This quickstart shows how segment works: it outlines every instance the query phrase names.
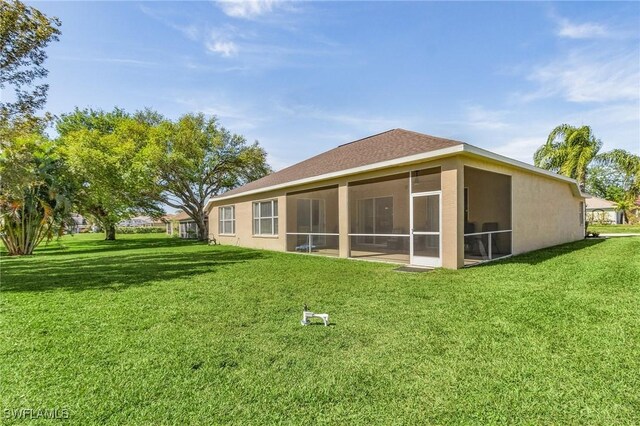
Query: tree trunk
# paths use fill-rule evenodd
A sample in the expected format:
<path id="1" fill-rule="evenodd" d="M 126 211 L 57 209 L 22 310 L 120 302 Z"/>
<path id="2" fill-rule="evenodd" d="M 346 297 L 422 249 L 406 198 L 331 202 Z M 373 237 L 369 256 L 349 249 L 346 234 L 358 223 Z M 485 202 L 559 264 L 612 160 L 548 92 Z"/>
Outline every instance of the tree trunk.
<path id="1" fill-rule="evenodd" d="M 105 226 L 105 240 L 113 241 L 116 240 L 116 228 L 114 224 L 110 224 Z"/>
<path id="2" fill-rule="evenodd" d="M 196 223 L 198 230 L 198 239 L 201 241 L 206 241 L 208 240 L 208 236 L 206 224 L 204 217 L 204 213 L 200 214 L 196 221 Z"/>

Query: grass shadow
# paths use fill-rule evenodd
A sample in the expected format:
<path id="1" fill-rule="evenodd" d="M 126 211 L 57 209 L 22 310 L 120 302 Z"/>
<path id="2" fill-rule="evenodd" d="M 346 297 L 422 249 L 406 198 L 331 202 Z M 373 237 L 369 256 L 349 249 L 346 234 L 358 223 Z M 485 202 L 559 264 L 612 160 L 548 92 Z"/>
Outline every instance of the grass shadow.
<path id="1" fill-rule="evenodd" d="M 160 280 L 170 280 L 214 272 L 221 266 L 246 262 L 268 256 L 266 252 L 239 249 L 219 251 L 211 250 L 183 253 L 170 251 L 162 253 L 128 253 L 123 255 L 71 258 L 64 256 L 57 258 L 49 257 L 40 262 L 37 258 L 30 262 L 7 262 L 3 265 L 1 291 L 20 292 L 32 292 L 58 290 L 79 291 L 95 289 L 121 289 Z M 73 251 L 77 254 L 83 251 Z"/>

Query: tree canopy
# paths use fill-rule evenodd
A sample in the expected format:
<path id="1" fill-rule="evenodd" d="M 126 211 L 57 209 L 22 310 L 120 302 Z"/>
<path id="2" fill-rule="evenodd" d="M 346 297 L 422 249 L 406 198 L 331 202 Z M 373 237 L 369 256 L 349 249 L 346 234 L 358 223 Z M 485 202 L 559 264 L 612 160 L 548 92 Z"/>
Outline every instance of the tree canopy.
<path id="1" fill-rule="evenodd" d="M 107 239 L 115 239 L 115 226 L 121 220 L 136 214 L 161 215 L 162 210 L 157 203 L 158 196 L 155 188 L 156 165 L 154 161 L 153 146 L 149 142 L 151 125 L 134 118 L 122 110 L 116 108 L 111 112 L 89 109 L 77 109 L 72 113 L 62 115 L 57 124 L 57 129 L 60 135 L 59 142 L 76 190 L 75 202 L 78 211 L 93 218 L 105 230 Z"/>
<path id="2" fill-rule="evenodd" d="M 187 114 L 174 121 L 164 121 L 154 129 L 154 143 L 158 166 L 158 178 L 157 182 L 162 202 L 170 206 L 184 211 L 196 222 L 198 229 L 198 239 L 207 240 L 205 214 L 205 204 L 209 198 L 220 194 L 225 191 L 261 177 L 271 171 L 266 161 L 266 153 L 257 142 L 249 144 L 244 137 L 230 132 L 219 124 L 215 118 L 207 118 L 202 114 Z"/>
<path id="3" fill-rule="evenodd" d="M 58 41 L 60 21 L 56 18 L 47 16 L 35 8 L 27 6 L 16 0 L 2 0 L 0 4 L 0 76 L 0 90 L 13 89 L 10 97 L 3 96 L 4 100 L 0 102 L 0 128 L 5 129 L 8 122 L 13 122 L 13 126 L 20 124 L 28 125 L 36 121 L 35 113 L 45 105 L 48 85 L 39 81 L 47 76 L 48 72 L 44 65 L 47 55 L 45 49 L 51 41 Z"/>
<path id="4" fill-rule="evenodd" d="M 631 210 L 637 207 L 637 203 L 640 198 L 640 156 L 631 153 L 621 149 L 616 149 L 600 154 L 595 160 L 596 165 L 593 167 L 597 177 L 591 180 L 591 185 L 587 189 L 596 192 L 604 186 L 606 187 L 605 198 L 612 200 L 616 202 L 619 210 L 623 212 L 625 221 L 628 221 L 631 216 Z M 602 170 L 608 170 L 609 174 L 601 179 L 596 178 L 601 176 L 596 173 Z"/>

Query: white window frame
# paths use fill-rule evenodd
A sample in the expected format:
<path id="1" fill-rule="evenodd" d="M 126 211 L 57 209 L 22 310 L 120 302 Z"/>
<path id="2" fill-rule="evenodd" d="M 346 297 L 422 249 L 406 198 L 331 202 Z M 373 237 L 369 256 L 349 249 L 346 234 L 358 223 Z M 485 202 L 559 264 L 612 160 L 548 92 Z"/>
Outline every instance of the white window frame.
<path id="1" fill-rule="evenodd" d="M 279 232 L 278 219 L 278 215 L 279 214 L 275 213 L 278 207 L 278 200 L 274 199 L 272 200 L 258 201 L 252 203 L 252 231 L 254 236 L 277 236 Z M 262 220 L 266 219 L 271 219 L 271 233 L 266 233 L 262 232 L 261 226 Z M 271 203 L 271 216 L 261 216 L 262 210 L 261 205 Z M 258 207 L 257 211 L 259 216 L 256 216 L 256 204 Z"/>
<path id="2" fill-rule="evenodd" d="M 229 206 L 223 206 L 219 207 L 218 212 L 218 223 L 219 227 L 218 230 L 220 235 L 235 235 L 236 230 L 235 225 L 235 208 L 234 204 Z M 224 209 L 231 209 L 231 219 L 226 219 L 224 215 Z M 228 233 L 224 232 L 225 226 L 223 226 L 227 223 L 231 223 L 232 232 Z"/>

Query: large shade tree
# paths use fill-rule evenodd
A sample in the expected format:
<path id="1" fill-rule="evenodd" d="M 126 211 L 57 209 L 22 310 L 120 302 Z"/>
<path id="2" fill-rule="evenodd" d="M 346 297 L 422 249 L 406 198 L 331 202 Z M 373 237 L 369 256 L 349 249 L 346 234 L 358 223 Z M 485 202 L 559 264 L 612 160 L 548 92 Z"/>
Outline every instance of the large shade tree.
<path id="1" fill-rule="evenodd" d="M 105 239 L 112 240 L 116 239 L 116 224 L 122 220 L 137 214 L 149 214 L 155 216 L 162 214 L 162 210 L 158 205 L 154 178 L 157 172 L 152 153 L 153 147 L 149 142 L 151 125 L 126 113 L 120 109 L 116 108 L 110 112 L 88 109 L 77 109 L 72 113 L 62 115 L 57 124 L 57 129 L 60 135 L 59 143 L 65 157 L 76 190 L 75 205 L 78 211 L 93 218 L 105 231 Z"/>
<path id="2" fill-rule="evenodd" d="M 259 178 L 271 171 L 266 161 L 266 152 L 256 142 L 249 144 L 244 137 L 230 132 L 219 124 L 215 118 L 208 118 L 201 114 L 187 114 L 174 121 L 164 121 L 154 129 L 155 152 L 159 171 L 157 183 L 161 196 L 161 201 L 172 207 L 183 210 L 193 219 L 197 226 L 199 240 L 208 239 L 205 206 L 208 199 L 230 189 Z M 147 113 L 147 117 L 154 115 Z"/>
<path id="3" fill-rule="evenodd" d="M 602 142 L 594 136 L 590 127 L 586 126 L 576 127 L 566 124 L 562 124 L 553 129 L 548 138 L 546 143 L 537 150 L 534 155 L 534 164 L 539 167 L 576 179 L 581 188 L 584 189 L 588 168 L 590 164 L 595 158 L 602 146 Z"/>

